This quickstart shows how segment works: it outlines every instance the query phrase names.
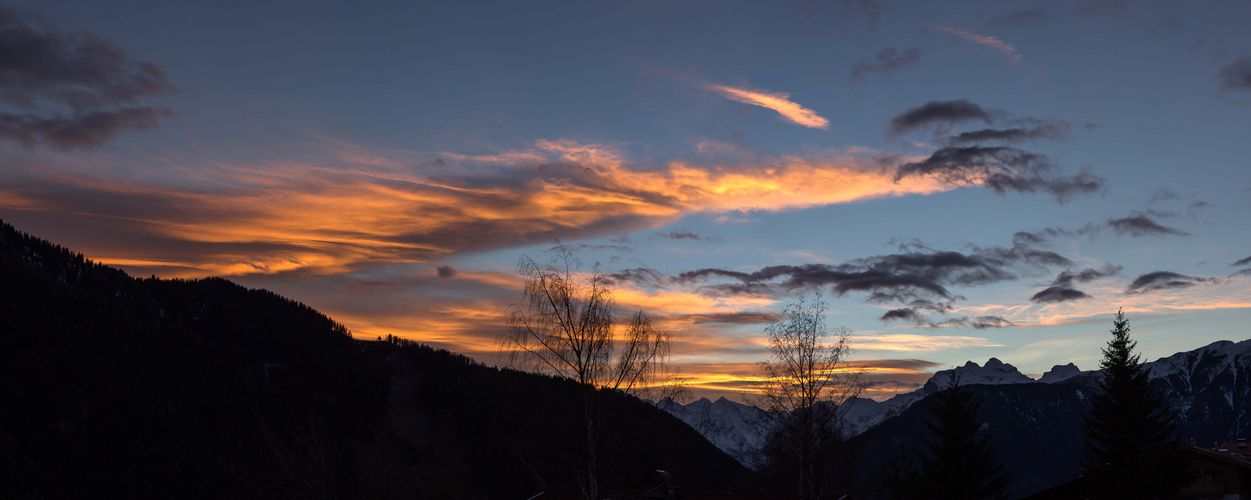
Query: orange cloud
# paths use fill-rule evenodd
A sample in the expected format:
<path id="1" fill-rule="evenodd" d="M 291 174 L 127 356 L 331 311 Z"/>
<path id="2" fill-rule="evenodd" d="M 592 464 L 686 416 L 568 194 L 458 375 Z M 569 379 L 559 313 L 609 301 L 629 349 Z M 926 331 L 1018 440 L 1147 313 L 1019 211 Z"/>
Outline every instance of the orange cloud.
<path id="1" fill-rule="evenodd" d="M 766 380 L 758 363 L 686 363 L 679 366 L 683 385 L 691 391 L 694 397 L 710 397 L 725 396 L 741 402 L 741 396 L 759 393 L 758 384 Z M 869 359 L 848 361 L 847 372 L 862 372 L 862 380 L 869 382 L 863 389 L 861 396 L 876 399 L 884 399 L 900 392 L 909 392 L 932 376 L 932 372 L 923 368 L 933 368 L 938 365 L 924 361 L 914 360 Z"/>
<path id="2" fill-rule="evenodd" d="M 984 45 L 1003 54 L 1008 57 L 1010 62 L 1019 62 L 1023 57 L 1017 50 L 1014 45 L 1005 42 L 992 36 L 982 35 L 948 26 L 936 25 L 932 25 L 928 28 L 941 31 L 958 36 L 972 42 Z"/>
<path id="3" fill-rule="evenodd" d="M 380 153 L 332 141 L 315 146 L 310 158 L 253 165 L 211 164 L 199 168 L 166 164 L 135 168 L 127 178 L 84 171 L 60 171 L 42 166 L 38 177 L 2 176 L 8 196 L 0 200 L 0 208 L 43 214 L 52 219 L 80 218 L 84 226 L 110 230 L 147 243 L 106 249 L 85 248 L 113 263 L 139 266 L 136 271 L 184 277 L 210 275 L 236 276 L 283 273 L 338 274 L 370 263 L 425 262 L 450 254 L 562 239 L 582 238 L 658 227 L 693 213 L 733 214 L 754 211 L 783 211 L 880 198 L 939 192 L 958 187 L 933 177 L 917 176 L 896 181 L 892 173 L 857 154 L 758 158 L 746 165 L 699 165 L 682 162 L 646 167 L 630 165 L 616 147 L 565 140 L 539 140 L 533 148 L 486 157 L 459 156 L 454 175 L 440 168 L 414 168 L 423 155 L 403 152 Z M 196 181 L 211 174 L 212 182 L 205 185 Z M 192 171 L 198 178 L 182 179 Z"/>
<path id="4" fill-rule="evenodd" d="M 759 106 L 775 111 L 788 120 L 799 125 L 811 128 L 825 129 L 829 128 L 829 121 L 815 112 L 789 100 L 790 95 L 786 93 L 757 90 L 713 84 L 705 84 L 704 88 L 732 100 L 747 104 Z"/>
<path id="5" fill-rule="evenodd" d="M 852 337 L 852 342 L 858 351 L 890 351 L 901 352 L 932 351 L 944 349 L 955 349 L 971 347 L 995 347 L 1002 346 L 984 338 L 979 337 L 903 334 L 879 334 L 875 335 L 856 335 Z"/>

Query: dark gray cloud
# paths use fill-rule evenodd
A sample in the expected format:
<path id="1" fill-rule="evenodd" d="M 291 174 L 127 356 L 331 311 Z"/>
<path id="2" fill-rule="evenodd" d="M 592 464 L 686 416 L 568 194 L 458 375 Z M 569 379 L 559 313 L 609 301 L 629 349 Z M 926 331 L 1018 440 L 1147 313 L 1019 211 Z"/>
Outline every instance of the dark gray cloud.
<path id="1" fill-rule="evenodd" d="M 58 150 L 92 149 L 108 142 L 124 131 L 140 131 L 158 127 L 158 118 L 174 116 L 171 110 L 148 107 L 138 107 L 104 111 L 92 111 L 67 117 L 62 115 L 42 116 L 31 114 L 11 114 L 0 112 L 0 137 L 17 143 L 26 148 L 32 148 L 38 145 L 46 145 Z"/>
<path id="2" fill-rule="evenodd" d="M 667 233 L 655 232 L 654 237 L 673 239 L 688 239 L 701 240 L 700 236 L 686 229 L 679 229 Z"/>
<path id="3" fill-rule="evenodd" d="M 656 270 L 648 268 L 632 268 L 605 275 L 608 280 L 613 283 L 620 283 L 625 282 L 648 286 L 663 283 L 667 281 L 667 277 L 662 273 Z"/>
<path id="4" fill-rule="evenodd" d="M 443 279 L 449 279 L 455 277 L 456 273 L 455 269 L 449 265 L 441 265 L 436 268 L 438 276 Z"/>
<path id="5" fill-rule="evenodd" d="M 1183 275 L 1178 273 L 1166 271 L 1156 271 L 1138 276 L 1127 288 L 1125 293 L 1146 293 L 1155 291 L 1186 288 L 1205 283 L 1219 283 L 1223 281 L 1219 278 Z"/>
<path id="6" fill-rule="evenodd" d="M 1042 236 L 1045 233 L 1037 232 L 1028 232 L 1023 231 L 1013 234 L 1013 242 L 1018 244 L 1031 245 L 1045 245 L 1049 243 L 1049 239 Z M 1051 230 L 1055 228 L 1047 228 Z"/>
<path id="7" fill-rule="evenodd" d="M 899 308 L 886 311 L 879 319 L 884 322 L 897 321 L 902 321 L 912 323 L 921 323 L 925 321 L 925 317 L 912 308 Z"/>
<path id="8" fill-rule="evenodd" d="M 1087 168 L 1072 176 L 1054 175 L 1055 168 L 1046 156 L 1007 146 L 985 147 L 977 144 L 986 142 L 1015 143 L 1044 139 L 1061 141 L 1071 134 L 1073 123 L 1061 120 L 1024 117 L 1014 118 L 1002 111 L 987 109 L 963 99 L 948 101 L 934 101 L 909 109 L 892 119 L 887 129 L 887 137 L 895 137 L 917 129 L 932 129 L 934 136 L 947 146 L 936 151 L 924 160 L 900 165 L 896 171 L 896 180 L 912 175 L 936 175 L 948 182 L 960 184 L 980 183 L 1002 195 L 1008 192 L 1047 192 L 1063 203 L 1075 195 L 1096 192 L 1104 188 L 1106 180 L 1095 175 Z M 987 128 L 951 134 L 953 128 L 962 123 L 979 120 L 986 123 L 1003 122 L 1006 128 Z"/>
<path id="9" fill-rule="evenodd" d="M 1189 234 L 1174 228 L 1163 226 L 1154 221 L 1144 214 L 1136 214 L 1122 218 L 1112 218 L 1107 221 L 1107 225 L 1119 235 L 1128 235 L 1137 237 L 1144 236 L 1158 236 L 1169 235 L 1188 236 Z"/>
<path id="10" fill-rule="evenodd" d="M 952 302 L 957 298 L 947 301 L 933 301 L 926 299 L 916 299 L 906 302 L 906 306 L 889 310 L 878 319 L 884 322 L 899 321 L 911 323 L 920 326 L 942 326 L 946 322 L 936 323 L 930 319 L 930 314 L 937 314 L 946 318 L 953 310 Z M 899 294 L 878 291 L 871 294 L 864 301 L 871 303 L 903 302 L 904 297 Z M 967 320 L 967 316 L 961 318 Z"/>
<path id="11" fill-rule="evenodd" d="M 964 251 L 935 250 L 916 240 L 892 241 L 901 252 L 849 260 L 839 264 L 774 265 L 751 271 L 707 268 L 683 272 L 669 279 L 672 284 L 696 284 L 701 291 L 716 295 L 757 294 L 773 294 L 801 289 L 828 289 L 837 296 L 863 292 L 861 299 L 867 303 L 893 305 L 878 318 L 884 322 L 899 321 L 932 327 L 957 326 L 979 328 L 996 328 L 1013 325 L 1010 321 L 998 316 L 952 316 L 955 301 L 964 300 L 963 296 L 951 291 L 956 287 L 980 286 L 1019 279 L 1022 275 L 1034 274 L 1054 267 L 1072 265 L 1072 261 L 1060 254 L 1021 243 L 1008 247 L 999 246 L 981 247 L 971 245 Z M 1058 280 L 1068 283 L 1088 281 L 1117 272 L 1119 268 L 1106 265 L 1106 268 L 1063 272 Z"/>
<path id="12" fill-rule="evenodd" d="M 897 320 L 906 321 L 921 326 L 934 328 L 943 327 L 971 327 L 975 329 L 998 328 L 1012 326 L 1014 323 L 1000 316 L 978 316 L 974 317 L 964 316 L 943 319 L 938 321 L 934 321 L 910 308 L 903 308 L 889 311 L 878 319 L 887 322 Z"/>
<path id="13" fill-rule="evenodd" d="M 447 162 L 442 158 L 436 158 L 432 161 L 420 162 L 415 165 L 416 169 L 430 168 L 441 169 L 447 167 Z"/>
<path id="14" fill-rule="evenodd" d="M 1027 24 L 1043 21 L 1047 19 L 1047 12 L 1041 6 L 1033 9 L 1014 12 L 1006 15 L 993 18 L 987 21 L 987 25 L 1006 27 L 1016 27 Z"/>
<path id="15" fill-rule="evenodd" d="M 949 290 L 954 286 L 976 286 L 1017 279 L 1019 270 L 1071 264 L 1070 260 L 1056 253 L 1018 245 L 1009 248 L 1001 247 L 973 248 L 967 253 L 947 251 L 906 252 L 852 260 L 841 264 L 813 264 L 768 266 L 752 272 L 708 268 L 680 273 L 674 280 L 683 283 L 693 283 L 715 278 L 726 278 L 739 283 L 705 286 L 707 290 L 722 293 L 766 293 L 780 289 L 787 290 L 829 287 L 832 292 L 840 296 L 853 292 L 866 292 L 866 301 L 877 303 L 896 302 L 908 305 L 915 310 L 946 311 L 950 304 L 931 301 L 926 297 L 950 301 L 960 297 Z"/>
<path id="16" fill-rule="evenodd" d="M 1218 73 L 1217 78 L 1222 89 L 1227 90 L 1247 92 L 1251 92 L 1251 57 L 1243 56 L 1236 59 L 1226 66 Z"/>
<path id="17" fill-rule="evenodd" d="M 1053 286 L 1071 287 L 1076 282 L 1081 283 L 1085 283 L 1100 279 L 1117 275 L 1122 270 L 1122 266 L 1117 266 L 1106 264 L 1101 268 L 1087 268 L 1083 270 L 1075 272 L 1071 270 L 1062 271 L 1052 283 Z"/>
<path id="18" fill-rule="evenodd" d="M 962 322 L 950 323 L 956 325 L 962 325 L 966 324 L 976 329 L 995 328 L 1000 328 L 1013 325 L 1014 323 L 1000 316 L 978 316 L 973 318 L 964 318 Z"/>
<path id="19" fill-rule="evenodd" d="M 1148 201 L 1147 204 L 1154 204 L 1159 202 L 1168 201 L 1181 200 L 1182 196 L 1166 187 L 1163 187 L 1156 190 Z"/>
<path id="20" fill-rule="evenodd" d="M 551 247 L 546 251 L 551 252 L 558 252 L 562 247 L 570 251 L 575 252 L 587 250 L 595 251 L 612 250 L 618 251 L 624 253 L 631 253 L 632 249 L 630 247 L 622 245 L 597 245 L 578 243 L 580 244 L 563 244 Z"/>
<path id="21" fill-rule="evenodd" d="M 986 142 L 1016 143 L 1041 139 L 1056 140 L 1062 140 L 1071 134 L 1071 123 L 1064 121 L 1055 121 L 1031 127 L 1019 127 L 1004 129 L 986 129 L 964 132 L 945 139 L 946 144 L 959 145 Z"/>
<path id="22" fill-rule="evenodd" d="M 1026 171 L 1045 171 L 1053 168 L 1045 156 L 1010 147 L 989 147 L 971 146 L 969 147 L 948 147 L 937 150 L 924 160 L 901 165 L 896 172 L 895 180 L 914 175 L 924 175 L 939 174 L 950 177 L 952 181 L 972 182 L 974 177 L 981 177 L 997 169 L 1022 169 Z"/>
<path id="23" fill-rule="evenodd" d="M 910 68 L 920 59 L 920 50 L 913 48 L 898 53 L 895 47 L 888 47 L 881 50 L 874 59 L 860 62 L 855 66 L 852 77 L 856 80 L 862 80 L 867 74 L 874 73 L 889 74 L 897 70 Z"/>
<path id="24" fill-rule="evenodd" d="M 1105 187 L 1105 179 L 1095 175 L 1087 168 L 1072 176 L 1058 176 L 1051 174 L 1056 169 L 1046 156 L 1011 147 L 992 147 L 970 146 L 966 147 L 950 147 L 939 149 L 925 160 L 900 165 L 896 172 L 895 180 L 914 175 L 936 175 L 950 183 L 970 184 L 980 181 L 982 185 L 1002 195 L 1010 191 L 1028 193 L 1043 191 L 1051 194 L 1060 202 L 1066 201 L 1076 194 L 1096 193 Z"/>
<path id="25" fill-rule="evenodd" d="M 35 108 L 37 99 L 45 99 L 68 105 L 77 110 L 81 110 L 136 101 L 140 97 L 171 93 L 177 90 L 167 79 L 162 69 L 153 63 L 133 60 L 122 48 L 96 34 L 83 31 L 65 33 L 26 12 L 0 4 L 0 78 L 0 100 L 22 107 Z"/>
<path id="26" fill-rule="evenodd" d="M 1146 212 L 1149 215 L 1161 218 L 1174 218 L 1183 216 L 1180 213 L 1171 211 L 1151 209 L 1147 209 Z"/>
<path id="27" fill-rule="evenodd" d="M 1101 268 L 1088 268 L 1080 271 L 1066 270 L 1062 271 L 1048 287 L 1032 296 L 1030 300 L 1036 303 L 1057 303 L 1088 298 L 1091 296 L 1074 287 L 1075 282 L 1084 283 L 1115 275 L 1121 271 L 1122 267 L 1106 264 Z"/>
<path id="28" fill-rule="evenodd" d="M 1251 276 L 1251 268 L 1246 268 L 1248 269 L 1243 269 L 1235 272 L 1230 275 L 1231 277 L 1238 276 Z"/>
<path id="29" fill-rule="evenodd" d="M 701 241 L 707 241 L 711 242 L 722 241 L 722 238 L 718 236 L 703 237 L 686 229 L 679 229 L 666 233 L 656 232 L 647 239 L 653 239 L 660 238 L 676 240 L 687 239 Z"/>
<path id="30" fill-rule="evenodd" d="M 158 65 L 148 62 L 135 60 L 118 45 L 96 34 L 84 31 L 64 32 L 27 12 L 0 4 L 0 101 L 28 111 L 21 113 L 0 113 L 0 138 L 11 140 L 29 148 L 42 143 L 63 150 L 96 147 L 126 130 L 142 130 L 156 127 L 158 118 L 173 116 L 169 110 L 149 107 L 126 107 L 107 109 L 133 103 L 141 98 L 177 92 Z M 68 113 L 47 110 L 48 105 L 70 109 Z"/>
<path id="31" fill-rule="evenodd" d="M 1189 237 L 1189 233 L 1157 223 L 1150 216 L 1165 218 L 1180 217 L 1184 214 L 1174 212 L 1153 210 L 1149 209 L 1146 213 L 1136 212 L 1122 218 L 1111 218 L 1104 223 L 1088 223 L 1078 229 L 1070 229 L 1050 227 L 1035 231 L 1025 231 L 1014 233 L 1013 243 L 1036 246 L 1047 245 L 1055 238 L 1063 236 L 1071 238 L 1087 236 L 1093 239 L 1101 234 L 1105 228 L 1113 230 L 1120 236 L 1129 236 L 1134 237 L 1176 235 Z M 1191 205 L 1192 208 L 1201 208 L 1209 204 L 1201 201 Z M 1188 214 L 1193 217 L 1194 213 Z"/>
<path id="32" fill-rule="evenodd" d="M 733 312 L 729 313 L 692 314 L 682 315 L 670 315 L 666 317 L 671 319 L 696 323 L 741 324 L 763 324 L 770 323 L 778 319 L 778 315 L 773 313 L 763 312 Z"/>
<path id="33" fill-rule="evenodd" d="M 1051 286 L 1033 295 L 1030 300 L 1037 303 L 1057 303 L 1088 298 L 1091 296 L 1080 290 L 1058 286 Z"/>
<path id="34" fill-rule="evenodd" d="M 1049 245 L 1052 239 L 1061 236 L 1070 237 L 1087 236 L 1085 235 L 1095 236 L 1101 231 L 1101 227 L 1091 223 L 1088 223 L 1084 226 L 1075 230 L 1052 227 L 1048 227 L 1041 230 L 1029 232 L 1025 231 L 1018 232 L 1013 235 L 1013 243 L 1019 245 Z"/>
<path id="35" fill-rule="evenodd" d="M 956 124 L 974 120 L 990 123 L 994 122 L 994 112 L 983 108 L 976 104 L 964 99 L 958 99 L 949 101 L 931 101 L 917 107 L 911 108 L 892 118 L 888 130 L 888 136 L 895 137 L 919 129 L 933 128 L 937 131 L 943 132 Z"/>
<path id="36" fill-rule="evenodd" d="M 935 321 L 916 308 L 906 307 L 889 310 L 878 319 L 884 322 L 900 321 L 933 328 L 954 326 L 961 327 L 972 327 L 976 329 L 995 328 L 1000 328 L 1013 325 L 1011 321 L 999 316 L 978 316 L 974 317 L 962 316 Z"/>
<path id="37" fill-rule="evenodd" d="M 1238 260 L 1231 265 L 1236 267 L 1239 266 L 1247 265 L 1251 264 L 1251 256 Z"/>

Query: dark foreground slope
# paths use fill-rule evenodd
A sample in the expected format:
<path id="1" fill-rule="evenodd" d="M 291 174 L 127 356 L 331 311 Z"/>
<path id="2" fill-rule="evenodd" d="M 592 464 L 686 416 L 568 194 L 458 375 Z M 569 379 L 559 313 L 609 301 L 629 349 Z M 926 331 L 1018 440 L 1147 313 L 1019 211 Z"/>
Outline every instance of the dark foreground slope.
<path id="1" fill-rule="evenodd" d="M 317 311 L 263 290 L 249 290 L 222 279 L 184 280 L 137 279 L 0 223 L 0 485 L 0 498 L 140 497 L 145 498 L 297 497 L 302 498 L 525 498 L 545 488 L 575 489 L 572 460 L 561 427 L 572 420 L 568 395 L 577 390 L 565 381 L 476 365 L 464 357 L 407 343 L 354 341 L 345 328 Z M 617 467 L 607 487 L 624 487 L 644 469 L 671 468 L 678 482 L 689 489 L 732 489 L 748 472 L 685 425 L 629 397 L 618 412 L 617 431 L 603 445 Z M 650 425 L 646 438 L 637 440 L 640 425 Z"/>
<path id="2" fill-rule="evenodd" d="M 1038 383 L 995 385 L 972 385 L 965 388 L 981 403 L 980 418 L 986 423 L 981 432 L 990 435 L 990 442 L 1012 476 L 1013 497 L 1018 498 L 1070 480 L 1078 475 L 1081 462 L 1083 416 L 1089 411 L 1091 398 L 1097 389 L 1099 372 L 1088 372 L 1059 383 Z M 1180 439 L 1208 447 L 1244 436 L 1251 405 L 1251 343 L 1220 341 L 1196 350 L 1177 354 L 1151 363 L 1153 383 L 1174 410 Z M 898 443 L 903 440 L 913 450 L 922 448 L 922 439 L 928 437 L 923 421 L 930 418 L 931 395 L 891 419 L 851 439 L 858 455 L 855 464 L 857 477 L 864 478 L 857 497 L 871 498 L 873 483 L 880 469 L 898 449 Z"/>
<path id="3" fill-rule="evenodd" d="M 313 496 L 360 492 L 364 444 L 374 441 L 387 405 L 388 367 L 353 341 L 343 326 L 307 307 L 262 290 L 248 290 L 222 279 L 184 280 L 138 279 L 2 225 L 0 235 L 0 392 L 5 400 L 0 417 L 0 481 L 9 495 L 20 497 L 83 497 L 122 492 L 135 497 Z"/>
<path id="4" fill-rule="evenodd" d="M 483 366 L 470 359 L 406 341 L 395 341 L 400 351 L 397 387 L 408 386 L 414 411 L 403 411 L 401 402 L 393 413 L 402 440 L 425 452 L 427 471 L 452 478 L 446 485 L 495 498 L 526 498 L 542 491 L 577 491 L 575 460 L 581 449 L 576 439 L 584 430 L 579 385 L 566 380 Z M 612 409 L 603 422 L 606 434 L 600 444 L 601 491 L 633 491 L 646 471 L 667 470 L 681 490 L 694 492 L 741 490 L 751 484 L 751 472 L 703 438 L 698 432 L 660 409 L 625 394 L 600 392 Z M 439 498 L 454 495 L 456 491 L 439 491 Z"/>
<path id="5" fill-rule="evenodd" d="M 1089 407 L 1090 390 L 1073 384 L 1051 384 L 974 385 L 965 387 L 981 405 L 979 417 L 986 423 L 978 433 L 990 435 L 990 444 L 1005 463 L 1005 469 L 1012 474 L 1012 498 L 1018 498 L 1076 477 L 1080 465 L 1082 437 L 1082 417 Z M 857 457 L 855 461 L 856 476 L 862 479 L 857 498 L 875 498 L 874 490 L 880 469 L 898 451 L 901 440 L 913 451 L 925 449 L 921 440 L 930 438 L 923 422 L 932 419 L 929 408 L 935 396 L 931 395 L 913 405 L 902 413 L 853 438 L 851 444 Z"/>

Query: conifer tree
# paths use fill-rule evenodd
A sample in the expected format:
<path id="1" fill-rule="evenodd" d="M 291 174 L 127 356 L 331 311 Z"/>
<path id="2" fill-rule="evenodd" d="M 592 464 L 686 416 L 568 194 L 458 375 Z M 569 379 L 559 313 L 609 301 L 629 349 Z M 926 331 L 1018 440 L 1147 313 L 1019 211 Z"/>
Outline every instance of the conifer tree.
<path id="1" fill-rule="evenodd" d="M 920 496 L 919 491 L 919 482 L 920 478 L 916 463 L 916 454 L 908 448 L 906 442 L 901 441 L 895 455 L 881 468 L 875 493 L 880 500 L 912 500 Z"/>
<path id="2" fill-rule="evenodd" d="M 946 389 L 937 394 L 930 408 L 934 419 L 925 423 L 933 437 L 923 442 L 929 453 L 921 455 L 921 473 L 916 485 L 915 498 L 939 500 L 975 500 L 984 499 L 1003 500 L 1009 497 L 1007 488 L 1012 478 L 1003 469 L 1004 463 L 998 459 L 989 443 L 989 435 L 976 436 L 983 423 L 978 416 L 980 405 L 967 391 L 961 389 L 958 377 L 952 377 Z"/>
<path id="3" fill-rule="evenodd" d="M 1098 385 L 1098 393 L 1092 398 L 1092 408 L 1084 422 L 1084 459 L 1083 470 L 1091 496 L 1098 499 L 1135 499 L 1174 498 L 1190 478 L 1189 467 L 1179 452 L 1179 440 L 1171 409 L 1150 383 L 1147 370 L 1140 364 L 1140 357 L 1132 352 L 1138 343 L 1129 339 L 1129 322 L 1119 309 L 1114 320 L 1113 337 L 1102 351 L 1104 357 L 1100 364 L 1104 374 Z"/>

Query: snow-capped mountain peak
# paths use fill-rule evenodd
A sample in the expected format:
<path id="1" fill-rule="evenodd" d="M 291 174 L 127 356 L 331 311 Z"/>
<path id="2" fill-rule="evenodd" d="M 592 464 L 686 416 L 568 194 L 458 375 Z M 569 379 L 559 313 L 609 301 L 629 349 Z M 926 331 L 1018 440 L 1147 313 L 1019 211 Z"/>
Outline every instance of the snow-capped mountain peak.
<path id="1" fill-rule="evenodd" d="M 922 391 L 927 394 L 945 388 L 952 376 L 958 376 L 960 385 L 993 385 L 1027 383 L 1035 381 L 1021 373 L 1012 365 L 1004 363 L 996 358 L 991 357 L 984 366 L 980 366 L 971 360 L 961 367 L 936 372 L 923 387 Z"/>
<path id="2" fill-rule="evenodd" d="M 1038 379 L 1038 382 L 1045 383 L 1057 383 L 1071 378 L 1082 373 L 1082 371 L 1075 364 L 1071 362 L 1065 365 L 1055 365 Z"/>
<path id="3" fill-rule="evenodd" d="M 1248 428 L 1246 422 L 1251 421 L 1251 396 L 1248 382 L 1251 371 L 1251 339 L 1239 342 L 1219 341 L 1192 351 L 1181 352 L 1143 365 L 1177 413 L 1181 423 L 1194 429 L 1222 429 L 1221 433 L 1234 437 L 1245 435 Z M 937 372 L 917 391 L 899 394 L 882 402 L 854 397 L 844 404 L 845 429 L 849 437 L 859 434 L 903 412 L 917 402 L 944 388 L 953 375 L 959 376 L 961 386 L 1041 383 L 1064 383 L 1076 385 L 1078 397 L 1082 397 L 1082 391 L 1095 385 L 1102 372 L 1095 370 L 1082 372 L 1074 363 L 1055 366 L 1036 381 L 1022 374 L 1013 366 L 991 357 L 983 366 L 971 361 L 961 366 Z M 746 465 L 752 466 L 759 455 L 753 452 L 763 443 L 763 437 L 756 430 L 763 413 L 760 409 L 722 397 L 714 402 L 704 398 L 684 406 L 668 400 L 657 405 L 688 423 L 720 448 Z"/>
<path id="4" fill-rule="evenodd" d="M 714 402 L 705 397 L 684 406 L 667 397 L 658 402 L 657 406 L 682 420 L 705 436 L 712 443 L 745 465 L 752 466 L 756 457 L 755 453 L 763 443 L 763 438 L 758 431 L 759 423 L 763 418 L 764 412 L 756 407 L 736 402 L 722 396 Z"/>
<path id="5" fill-rule="evenodd" d="M 1215 364 L 1223 368 L 1233 362 L 1236 358 L 1244 356 L 1251 356 L 1251 338 L 1237 343 L 1226 340 L 1218 341 L 1193 351 L 1181 352 L 1145 364 L 1150 370 L 1149 377 L 1153 379 L 1167 377 L 1172 374 L 1180 372 L 1191 372 L 1200 364 L 1210 365 Z"/>

